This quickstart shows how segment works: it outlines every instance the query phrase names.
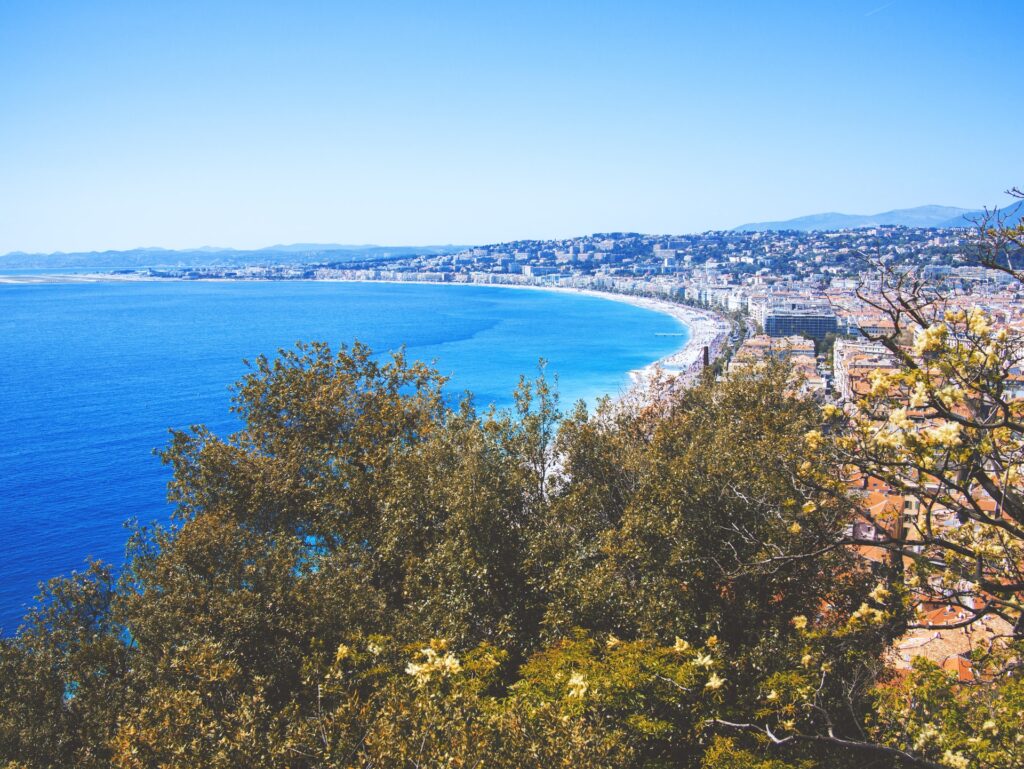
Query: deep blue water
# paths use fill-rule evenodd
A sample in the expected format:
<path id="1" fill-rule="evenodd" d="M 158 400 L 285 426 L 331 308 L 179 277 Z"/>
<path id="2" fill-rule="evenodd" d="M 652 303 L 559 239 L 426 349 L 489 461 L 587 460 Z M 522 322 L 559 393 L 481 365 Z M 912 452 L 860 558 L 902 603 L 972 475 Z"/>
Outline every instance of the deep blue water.
<path id="1" fill-rule="evenodd" d="M 241 361 L 300 341 L 324 340 L 335 346 L 358 339 L 381 352 L 406 344 L 409 359 L 435 360 L 441 372 L 452 374 L 451 391 L 473 390 L 479 405 L 508 406 L 520 373 L 532 374 L 541 356 L 559 376 L 563 404 L 617 392 L 629 382 L 627 373 L 667 354 L 686 340 L 675 335 L 686 327 L 670 317 L 617 302 L 585 296 L 483 287 L 305 282 L 114 282 L 87 284 L 0 284 L 0 629 L 12 633 L 41 580 L 82 568 L 90 556 L 120 564 L 127 533 L 122 523 L 133 516 L 144 522 L 169 516 L 164 494 L 168 473 L 151 451 L 167 442 L 167 430 L 202 422 L 223 435 L 238 426 L 229 412 L 230 385 L 246 372 Z"/>

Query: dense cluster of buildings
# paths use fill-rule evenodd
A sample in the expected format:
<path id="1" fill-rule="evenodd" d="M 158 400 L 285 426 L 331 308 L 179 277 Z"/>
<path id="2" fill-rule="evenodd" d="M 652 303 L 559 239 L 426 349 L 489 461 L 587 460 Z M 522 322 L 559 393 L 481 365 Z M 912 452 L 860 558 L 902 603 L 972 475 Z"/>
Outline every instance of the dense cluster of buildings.
<path id="1" fill-rule="evenodd" d="M 856 276 L 863 271 L 866 256 L 897 260 L 922 260 L 939 270 L 955 265 L 969 242 L 966 231 L 884 227 L 826 233 L 722 231 L 680 236 L 654 236 L 631 233 L 607 233 L 562 240 L 520 241 L 470 248 L 457 253 L 379 260 L 372 263 L 329 263 L 322 266 L 321 275 L 362 269 L 379 274 L 382 279 L 412 279 L 448 281 L 545 283 L 551 285 L 572 285 L 581 279 L 594 286 L 616 288 L 623 281 L 649 281 L 665 289 L 689 287 L 692 295 L 710 304 L 728 305 L 733 288 L 745 285 L 771 284 L 777 281 Z"/>

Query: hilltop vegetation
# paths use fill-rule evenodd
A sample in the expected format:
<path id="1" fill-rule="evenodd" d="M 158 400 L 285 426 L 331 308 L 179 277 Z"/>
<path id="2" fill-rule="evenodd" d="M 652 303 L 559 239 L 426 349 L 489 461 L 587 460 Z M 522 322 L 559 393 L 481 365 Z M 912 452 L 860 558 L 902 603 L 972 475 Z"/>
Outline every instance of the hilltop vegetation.
<path id="1" fill-rule="evenodd" d="M 382 364 L 360 345 L 336 353 L 316 343 L 257 360 L 237 388 L 235 406 L 245 428 L 224 440 L 199 427 L 175 435 L 163 457 L 173 468 L 174 525 L 137 529 L 122 573 L 97 563 L 86 573 L 52 581 L 17 637 L 0 644 L 0 755 L 10 767 L 388 767 L 445 766 L 785 767 L 899 765 L 899 755 L 942 755 L 943 743 L 908 745 L 905 712 L 922 704 L 965 721 L 949 737 L 965 741 L 981 699 L 957 698 L 941 670 L 921 668 L 921 682 L 889 680 L 881 653 L 906 625 L 906 611 L 883 574 L 870 572 L 839 544 L 850 510 L 828 453 L 806 441 L 824 422 L 818 407 L 788 395 L 785 369 L 769 367 L 644 404 L 561 415 L 546 378 L 521 383 L 514 413 L 476 412 L 470 399 L 449 407 L 437 372 L 399 356 Z M 1006 721 L 1019 715 L 1021 685 L 1014 683 L 1015 703 L 989 730 L 993 750 L 1015 749 Z"/>

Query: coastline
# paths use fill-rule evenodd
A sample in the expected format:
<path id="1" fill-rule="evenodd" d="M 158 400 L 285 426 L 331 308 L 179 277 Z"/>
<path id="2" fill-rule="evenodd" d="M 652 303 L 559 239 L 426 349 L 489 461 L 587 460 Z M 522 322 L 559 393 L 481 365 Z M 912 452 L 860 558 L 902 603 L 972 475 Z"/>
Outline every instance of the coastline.
<path id="1" fill-rule="evenodd" d="M 713 362 L 722 352 L 731 330 L 728 322 L 714 313 L 675 303 L 665 299 L 584 288 L 497 283 L 415 281 L 332 278 L 298 278 L 299 282 L 342 283 L 372 283 L 453 286 L 471 286 L 498 289 L 541 291 L 579 295 L 620 302 L 670 316 L 686 326 L 689 332 L 683 345 L 671 353 L 656 360 L 641 369 L 627 372 L 634 386 L 642 386 L 660 374 L 666 374 L 673 378 L 681 378 L 685 382 L 698 375 L 703 366 L 704 348 L 708 348 L 708 359 Z M 60 275 L 0 275 L 0 284 L 24 284 L 126 282 L 254 282 L 251 280 L 232 278 L 202 278 L 192 279 L 153 277 L 130 274 L 79 273 Z"/>
<path id="2" fill-rule="evenodd" d="M 542 291 L 588 296 L 605 300 L 616 301 L 673 317 L 687 327 L 689 333 L 684 344 L 671 353 L 652 362 L 640 369 L 627 372 L 634 385 L 645 383 L 659 373 L 688 378 L 699 374 L 702 367 L 704 347 L 708 348 L 709 360 L 714 361 L 722 352 L 731 330 L 728 322 L 713 313 L 657 298 L 582 288 L 495 283 L 439 283 L 427 281 L 404 281 L 363 279 L 355 280 L 327 278 L 320 282 L 346 282 L 435 285 L 472 286 L 499 289 Z"/>

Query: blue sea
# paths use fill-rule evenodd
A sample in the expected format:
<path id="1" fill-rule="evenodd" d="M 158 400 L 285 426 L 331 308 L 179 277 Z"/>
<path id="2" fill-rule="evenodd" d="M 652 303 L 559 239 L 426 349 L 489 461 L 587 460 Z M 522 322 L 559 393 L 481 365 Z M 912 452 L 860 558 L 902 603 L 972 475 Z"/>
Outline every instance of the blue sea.
<path id="1" fill-rule="evenodd" d="M 126 537 L 125 520 L 166 520 L 170 512 L 164 496 L 169 474 L 152 452 L 166 443 L 169 429 L 201 423 L 224 435 L 239 426 L 229 410 L 231 384 L 247 371 L 241 361 L 303 341 L 324 340 L 335 346 L 358 339 L 383 353 L 406 345 L 408 358 L 431 361 L 452 378 L 449 388 L 454 397 L 467 388 L 475 393 L 478 406 L 508 406 L 520 374 L 535 374 L 539 357 L 547 359 L 549 372 L 558 374 L 563 405 L 617 393 L 628 385 L 628 375 L 685 343 L 686 327 L 667 315 L 591 296 L 473 286 L 305 282 L 105 282 L 97 283 L 0 284 L 0 616 L 0 629 L 14 632 L 40 581 L 83 568 L 88 557 L 121 564 Z"/>

